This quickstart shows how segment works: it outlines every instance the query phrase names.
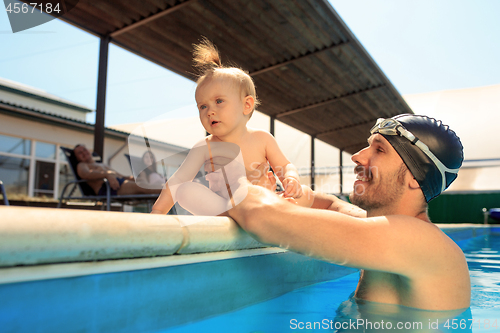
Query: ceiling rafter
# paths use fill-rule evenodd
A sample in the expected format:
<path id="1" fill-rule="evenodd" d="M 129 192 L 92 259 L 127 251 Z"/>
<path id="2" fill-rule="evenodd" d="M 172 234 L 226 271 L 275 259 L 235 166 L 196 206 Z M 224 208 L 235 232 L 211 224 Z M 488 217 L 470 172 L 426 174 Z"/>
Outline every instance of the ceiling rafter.
<path id="1" fill-rule="evenodd" d="M 252 76 L 254 76 L 270 71 L 289 64 L 299 60 L 302 60 L 311 56 L 316 55 L 322 52 L 338 48 L 339 47 L 343 46 L 349 43 L 349 41 L 342 41 L 338 43 L 331 45 L 322 49 L 311 52 L 305 54 L 277 64 L 267 67 L 261 69 L 253 72 L 248 73 Z"/>
<path id="2" fill-rule="evenodd" d="M 134 1 L 134 7 L 124 0 L 78 0 L 78 5 L 58 18 L 101 38 L 109 37 L 111 42 L 135 54 L 191 80 L 196 79 L 192 74 L 191 44 L 199 42 L 200 35 L 214 41 L 227 59 L 232 59 L 240 67 L 251 71 L 257 83 L 264 108 L 260 111 L 280 121 L 306 133 L 312 134 L 329 130 L 335 126 L 345 126 L 353 123 L 350 107 L 336 108 L 345 102 L 355 105 L 359 121 L 379 116 L 388 117 L 403 113 L 413 113 L 399 93 L 335 11 L 328 0 L 306 0 L 294 1 L 272 0 L 261 1 L 237 0 L 160 0 Z M 338 131 L 346 136 L 339 137 L 334 134 L 321 136 L 321 140 L 335 146 L 347 146 L 365 136 L 370 124 Z M 377 84 L 384 84 L 383 88 L 363 94 L 356 90 L 368 88 Z M 287 67 L 291 69 L 277 78 L 274 74 Z M 325 90 L 325 80 L 335 85 Z M 96 134 L 102 130 L 96 126 Z M 348 152 L 355 153 L 354 148 Z"/>
<path id="3" fill-rule="evenodd" d="M 131 24 L 120 29 L 110 33 L 110 37 L 114 38 L 119 35 L 126 32 L 153 21 L 157 19 L 172 13 L 184 7 L 197 0 L 186 0 L 186 1 L 171 7 L 138 21 Z"/>
<path id="4" fill-rule="evenodd" d="M 280 113 L 276 114 L 276 118 L 281 118 L 289 115 L 308 110 L 329 104 L 337 101 L 341 99 L 353 96 L 359 94 L 374 90 L 385 86 L 385 84 L 383 83 L 368 88 L 356 91 L 351 92 L 338 96 L 332 98 L 321 102 L 316 103 L 303 107 L 290 110 Z"/>

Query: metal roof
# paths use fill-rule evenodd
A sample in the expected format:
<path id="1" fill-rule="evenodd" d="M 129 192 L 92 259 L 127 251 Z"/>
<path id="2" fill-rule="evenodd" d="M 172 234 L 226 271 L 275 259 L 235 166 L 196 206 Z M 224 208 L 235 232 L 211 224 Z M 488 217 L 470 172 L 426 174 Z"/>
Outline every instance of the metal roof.
<path id="1" fill-rule="evenodd" d="M 0 78 L 0 90 L 16 94 L 17 95 L 29 97 L 33 99 L 64 107 L 70 109 L 81 112 L 88 113 L 95 111 L 84 106 L 65 99 L 59 97 L 49 93 L 45 91 L 3 78 Z"/>
<path id="2" fill-rule="evenodd" d="M 401 96 L 326 0 L 136 0 L 132 1 L 112 0 L 101 1 L 83 0 L 66 0 L 68 7 L 75 6 L 60 19 L 101 37 L 110 38 L 111 42 L 194 81 L 191 52 L 193 43 L 198 43 L 203 35 L 211 40 L 219 49 L 225 62 L 230 62 L 249 72 L 255 81 L 259 98 L 262 102 L 259 111 L 347 152 L 353 153 L 365 146 L 370 128 L 377 118 L 412 112 Z"/>
<path id="3" fill-rule="evenodd" d="M 48 112 L 48 111 L 28 107 L 6 101 L 0 100 L 0 114 L 4 114 L 33 121 L 45 123 L 52 125 L 55 125 L 68 128 L 75 130 L 75 129 L 90 133 L 94 133 L 94 125 L 86 122 Z M 106 135 L 121 140 L 129 138 L 130 133 L 110 128 L 105 128 Z"/>

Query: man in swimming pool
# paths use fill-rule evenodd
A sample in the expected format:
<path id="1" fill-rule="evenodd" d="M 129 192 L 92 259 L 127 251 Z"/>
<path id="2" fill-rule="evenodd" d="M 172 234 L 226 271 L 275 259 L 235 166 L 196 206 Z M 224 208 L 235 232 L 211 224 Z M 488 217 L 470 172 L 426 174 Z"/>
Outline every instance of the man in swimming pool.
<path id="1" fill-rule="evenodd" d="M 328 261 L 361 269 L 360 279 L 354 296 L 369 301 L 394 304 L 429 310 L 446 310 L 467 308 L 470 304 L 470 284 L 468 268 L 464 255 L 456 244 L 428 219 L 427 203 L 442 192 L 455 178 L 463 159 L 463 149 L 459 139 L 454 132 L 440 122 L 428 117 L 411 115 L 401 115 L 390 119 L 380 119 L 371 130 L 368 147 L 351 156 L 356 164 L 354 190 L 350 196 L 351 202 L 365 210 L 366 215 L 350 205 L 332 196 L 317 194 L 313 208 L 325 208 L 320 210 L 300 207 L 275 196 L 272 192 L 251 186 L 247 198 L 228 213 L 246 230 L 264 243 L 273 244 Z"/>
<path id="2" fill-rule="evenodd" d="M 106 195 L 106 186 L 103 179 L 107 179 L 109 183 L 112 195 L 145 194 L 159 194 L 162 189 L 148 189 L 138 186 L 135 182 L 133 176 L 125 176 L 120 174 L 106 165 L 101 163 L 97 163 L 93 160 L 92 156 L 88 150 L 84 145 L 79 144 L 74 147 L 73 152 L 78 162 L 77 167 L 77 172 L 80 178 L 88 180 L 87 182 L 97 195 Z"/>

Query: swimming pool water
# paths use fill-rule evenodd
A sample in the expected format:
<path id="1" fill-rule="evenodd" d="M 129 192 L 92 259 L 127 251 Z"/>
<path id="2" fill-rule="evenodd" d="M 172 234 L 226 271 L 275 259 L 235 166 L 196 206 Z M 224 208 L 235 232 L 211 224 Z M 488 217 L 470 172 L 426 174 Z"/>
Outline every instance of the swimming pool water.
<path id="1" fill-rule="evenodd" d="M 471 303 L 472 316 L 475 321 L 473 328 L 473 333 L 484 332 L 500 332 L 500 234 L 496 233 L 482 237 L 478 237 L 472 240 L 463 247 L 469 267 L 472 288 Z"/>
<path id="2" fill-rule="evenodd" d="M 176 333 L 193 332 L 270 333 L 308 331 L 329 332 L 472 332 L 500 332 L 500 233 L 477 237 L 465 242 L 459 242 L 467 259 L 471 276 L 472 294 L 471 307 L 466 312 L 454 317 L 451 315 L 447 316 L 442 312 L 438 314 L 440 318 L 435 317 L 433 311 L 423 311 L 404 307 L 370 304 L 354 309 L 348 299 L 355 288 L 359 277 L 358 273 L 351 274 L 339 279 L 314 285 L 293 291 L 279 297 L 235 311 L 197 322 L 161 331 L 162 332 Z M 362 326 L 344 330 L 339 326 L 335 326 L 335 319 L 339 322 L 359 319 L 362 312 L 367 313 L 372 321 L 372 331 Z M 381 326 L 381 320 L 393 319 L 396 311 L 402 324 L 401 329 L 395 327 Z M 414 329 L 403 326 L 411 323 L 417 323 Z M 439 321 L 439 330 L 433 330 L 434 324 Z M 422 325 L 418 326 L 419 321 Z"/>

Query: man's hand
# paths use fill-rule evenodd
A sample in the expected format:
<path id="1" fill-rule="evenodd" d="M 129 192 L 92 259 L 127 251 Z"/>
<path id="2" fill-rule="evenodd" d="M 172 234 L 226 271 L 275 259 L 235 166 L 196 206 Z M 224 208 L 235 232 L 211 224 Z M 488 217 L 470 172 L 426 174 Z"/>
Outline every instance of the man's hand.
<path id="1" fill-rule="evenodd" d="M 112 189 L 116 191 L 117 190 L 120 188 L 120 184 L 117 179 L 115 175 L 109 174 L 106 177 L 106 178 L 108 181 L 111 188 Z"/>
<path id="2" fill-rule="evenodd" d="M 244 200 L 228 211 L 229 216 L 236 220 L 236 222 L 245 229 L 249 228 L 247 222 L 250 220 L 261 220 L 264 218 L 266 210 L 269 208 L 274 209 L 284 209 L 279 207 L 284 204 L 287 205 L 287 200 L 279 196 L 273 191 L 271 191 L 261 186 L 252 185 L 248 182 L 246 187 L 247 193 Z"/>

